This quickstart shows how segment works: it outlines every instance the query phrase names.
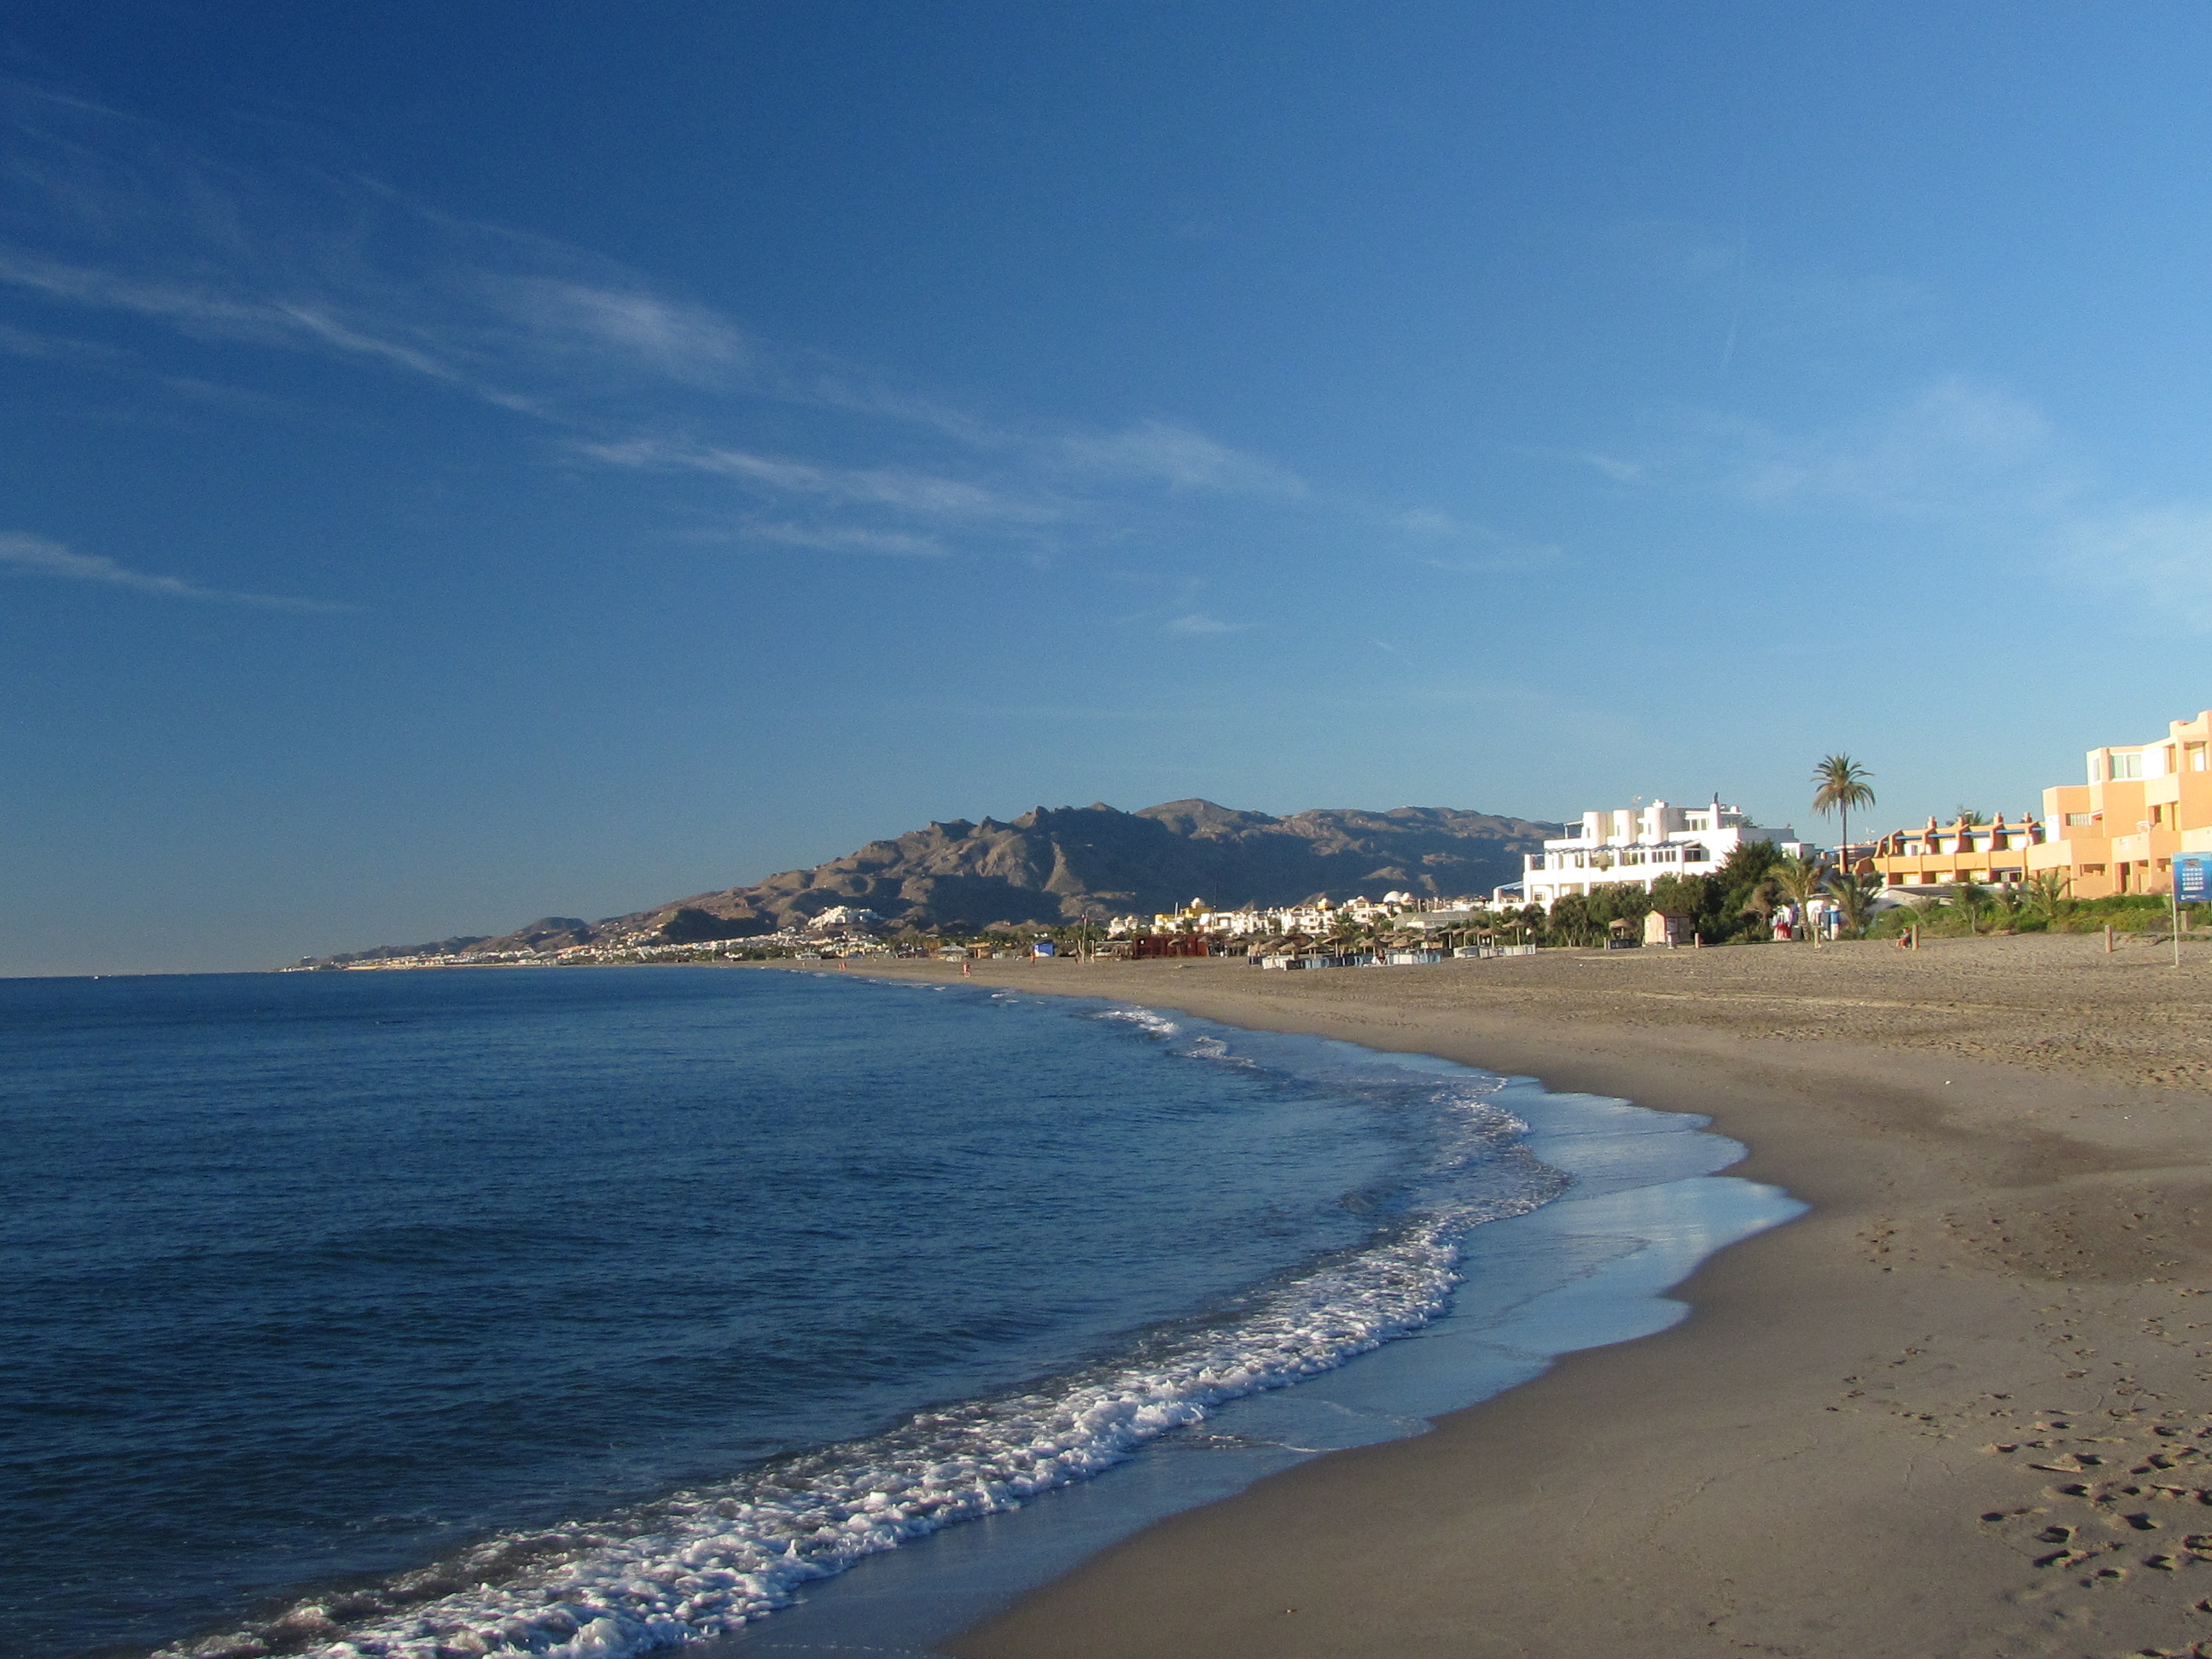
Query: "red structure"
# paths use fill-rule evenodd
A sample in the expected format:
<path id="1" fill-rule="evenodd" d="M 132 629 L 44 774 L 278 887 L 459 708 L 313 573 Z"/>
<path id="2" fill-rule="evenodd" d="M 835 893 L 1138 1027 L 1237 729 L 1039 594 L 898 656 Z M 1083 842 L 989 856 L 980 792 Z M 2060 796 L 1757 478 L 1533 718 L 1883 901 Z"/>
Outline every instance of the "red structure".
<path id="1" fill-rule="evenodd" d="M 1205 936 L 1188 934 L 1138 935 L 1133 941 L 1133 960 L 1167 957 L 1205 957 L 1212 955 L 1211 943 Z"/>

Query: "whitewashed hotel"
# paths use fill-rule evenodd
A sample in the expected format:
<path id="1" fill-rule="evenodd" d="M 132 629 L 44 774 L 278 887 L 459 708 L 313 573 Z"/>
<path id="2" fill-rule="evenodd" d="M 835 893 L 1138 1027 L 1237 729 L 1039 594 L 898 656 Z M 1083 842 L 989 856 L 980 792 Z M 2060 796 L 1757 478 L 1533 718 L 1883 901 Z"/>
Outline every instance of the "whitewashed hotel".
<path id="1" fill-rule="evenodd" d="M 1501 907 L 1537 903 L 1548 910 L 1559 898 L 1569 894 L 1586 895 L 1594 886 L 1635 884 L 1649 890 L 1662 875 L 1713 875 L 1740 846 L 1761 841 L 1775 842 L 1783 854 L 1805 856 L 1809 850 L 1788 827 L 1755 826 L 1739 808 L 1723 805 L 1716 796 L 1708 805 L 1682 808 L 1659 799 L 1626 810 L 1586 811 L 1578 834 L 1545 841 L 1541 854 L 1525 854 L 1522 880 L 1497 889 L 1493 901 Z"/>

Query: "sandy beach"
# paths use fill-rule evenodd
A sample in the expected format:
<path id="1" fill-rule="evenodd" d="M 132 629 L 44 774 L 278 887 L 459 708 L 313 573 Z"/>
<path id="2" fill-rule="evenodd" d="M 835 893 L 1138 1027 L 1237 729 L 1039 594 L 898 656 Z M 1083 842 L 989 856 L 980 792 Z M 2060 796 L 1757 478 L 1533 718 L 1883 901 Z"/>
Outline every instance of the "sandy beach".
<path id="1" fill-rule="evenodd" d="M 2212 1240 L 2211 947 L 2193 944 L 2178 971 L 2162 947 L 2084 936 L 1688 951 L 1570 952 L 1414 968 L 1273 975 L 1237 962 L 975 964 L 978 981 L 1134 1000 L 1249 1027 L 1296 1030 L 1450 1059 L 1669 1109 L 1704 1113 L 1752 1151 L 1735 1172 L 1788 1188 L 1812 1213 L 1716 1256 L 1678 1293 L 1692 1311 L 1665 1334 L 1570 1357 L 1534 1382 L 1439 1422 L 1427 1436 L 1325 1457 L 1144 1532 L 947 1645 L 963 1659 L 1163 1659 L 1163 1656 L 1973 1656 L 2212 1653 Z M 917 963 L 888 971 L 934 978 L 958 969 Z"/>

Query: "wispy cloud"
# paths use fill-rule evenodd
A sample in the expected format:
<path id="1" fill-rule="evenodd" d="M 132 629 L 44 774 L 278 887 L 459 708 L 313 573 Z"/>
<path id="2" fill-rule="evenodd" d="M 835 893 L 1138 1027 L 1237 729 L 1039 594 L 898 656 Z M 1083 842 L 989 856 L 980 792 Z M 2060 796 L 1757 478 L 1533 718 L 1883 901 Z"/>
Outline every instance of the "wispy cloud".
<path id="1" fill-rule="evenodd" d="M 1287 471 L 1261 459 L 1235 451 L 1194 430 L 1168 422 L 1151 420 L 1111 434 L 1062 436 L 1056 444 L 1058 453 L 1077 469 L 1155 480 L 1182 489 L 1208 489 L 1298 499 L 1310 494 L 1305 483 Z"/>
<path id="2" fill-rule="evenodd" d="M 1630 453 L 1583 451 L 1564 456 L 1622 484 L 1723 494 L 1751 506 L 1776 509 L 1847 507 L 1889 516 L 1936 518 L 2004 513 L 2048 513 L 2078 494 L 2088 475 L 2039 407 L 2004 388 L 1955 374 L 1931 380 L 1895 404 L 1821 428 L 1796 430 L 1766 421 L 1711 409 L 1677 411 L 1664 436 Z"/>
<path id="3" fill-rule="evenodd" d="M 49 361 L 106 363 L 120 362 L 129 355 L 118 348 L 0 324 L 0 353 L 22 358 Z"/>
<path id="4" fill-rule="evenodd" d="M 619 286 L 539 276 L 488 276 L 487 288 L 505 296 L 507 310 L 544 349 L 592 356 L 609 355 L 636 362 L 676 381 L 719 386 L 756 369 L 763 356 L 760 347 L 738 329 L 703 306 L 664 298 L 630 283 Z"/>
<path id="5" fill-rule="evenodd" d="M 210 381 L 195 377 L 164 375 L 160 378 L 160 385 L 178 397 L 198 404 L 264 415 L 296 414 L 301 406 L 292 401 L 253 390 Z"/>
<path id="6" fill-rule="evenodd" d="M 815 350 L 776 343 L 617 262 L 529 232 L 459 218 L 379 184 L 300 164 L 234 165 L 160 125 L 19 82 L 0 81 L 0 129 L 10 152 L 0 180 L 0 293 L 24 304 L 136 319 L 191 339 L 315 354 L 436 384 L 554 429 L 561 453 L 623 471 L 716 477 L 750 496 L 775 496 L 823 550 L 881 550 L 961 520 L 969 551 L 999 543 L 1014 550 L 1121 538 L 1216 501 L 1329 513 L 1291 470 L 1164 416 L 1094 429 L 979 415 Z M 0 321 L 0 351 L 50 356 L 68 349 L 51 331 Z"/>
<path id="7" fill-rule="evenodd" d="M 1255 625 L 1248 623 L 1232 623 L 1221 620 L 1204 612 L 1192 612 L 1176 617 L 1165 623 L 1165 631 L 1173 635 L 1190 636 L 1218 635 L 1246 631 Z"/>
<path id="8" fill-rule="evenodd" d="M 1845 501 L 1883 512 L 1917 515 L 2004 505 L 2051 504 L 2071 493 L 2077 482 L 2057 444 L 2055 430 L 2039 409 L 2006 391 L 1956 376 L 1934 382 L 1897 407 L 1828 431 L 1790 435 L 1750 422 L 1715 422 L 1712 435 L 1734 453 L 1723 476 L 1728 484 L 1754 501 L 1773 505 Z"/>
<path id="9" fill-rule="evenodd" d="M 1693 304 L 1710 307 L 1715 368 L 1725 374 L 1744 347 L 1805 342 L 1814 337 L 1911 328 L 1926 304 L 1925 292 L 1911 283 L 1881 274 L 1853 274 L 1778 260 L 1764 250 L 1757 225 L 1747 221 L 1723 229 L 1709 222 L 1645 219 L 1617 223 L 1601 232 L 1598 240 L 1653 283 Z"/>
<path id="10" fill-rule="evenodd" d="M 2060 572 L 2083 589 L 2105 593 L 2124 592 L 2150 617 L 2178 622 L 2196 629 L 2212 629 L 2212 504 L 2195 502 L 2080 517 L 2061 526 L 2053 537 Z"/>
<path id="11" fill-rule="evenodd" d="M 892 508 L 926 518 L 1041 521 L 1057 516 L 1048 504 L 1013 497 L 968 482 L 902 469 L 839 467 L 728 448 L 680 445 L 649 438 L 609 444 L 579 443 L 577 452 L 611 465 L 652 471 L 701 472 L 726 477 L 763 493 L 816 497 L 842 504 Z"/>
<path id="12" fill-rule="evenodd" d="M 0 300 L 21 318 L 1 322 L 0 352 L 63 351 L 71 313 L 138 323 L 116 361 L 212 408 L 218 379 L 246 404 L 246 364 L 203 378 L 204 364 L 159 363 L 149 330 L 271 352 L 303 353 L 441 388 L 538 427 L 550 459 L 669 483 L 653 500 L 670 534 L 808 548 L 827 555 L 1110 558 L 1127 566 L 1217 529 L 1249 545 L 1255 527 L 1350 557 L 1399 556 L 1458 575 L 1530 568 L 1562 557 L 1556 545 L 1496 532 L 1438 510 L 1354 499 L 1167 412 L 1086 426 L 974 409 L 830 355 L 769 338 L 702 301 L 617 262 L 527 231 L 460 218 L 374 182 L 303 165 L 229 162 L 163 125 L 0 81 L 0 134 L 10 153 L 0 181 Z M 1680 456 L 1615 457 L 1612 449 L 1590 462 L 1638 485 L 1684 464 Z M 1185 634 L 1231 629 L 1176 596 L 1151 607 Z M 1811 465 L 1769 434 L 1759 487 L 1786 495 L 1785 466 Z M 1759 448 L 1759 434 L 1737 433 L 1738 458 Z"/>
<path id="13" fill-rule="evenodd" d="M 1632 465 L 1602 465 L 1607 476 L 1642 487 L 1723 495 L 1760 512 L 1848 514 L 1923 526 L 1963 547 L 1996 548 L 2064 591 L 2126 595 L 2185 629 L 2212 631 L 2212 501 L 2120 501 L 2081 447 L 2038 405 L 2008 390 L 1961 376 L 1944 376 L 1886 407 L 1819 429 L 1796 432 L 1766 422 L 1701 410 L 1680 417 L 1666 441 L 1652 446 Z"/>
<path id="14" fill-rule="evenodd" d="M 1650 468 L 1647 463 L 1595 451 L 1583 451 L 1571 457 L 1617 483 L 1635 483 L 1649 476 Z"/>
<path id="15" fill-rule="evenodd" d="M 458 219 L 371 182 L 301 167 L 249 169 L 221 162 L 162 128 L 19 82 L 0 82 L 0 119 L 9 137 L 9 163 L 0 187 L 0 285 L 54 304 L 140 317 L 190 337 L 350 356 L 468 390 L 501 407 L 547 410 L 559 397 L 594 398 L 640 380 L 721 386 L 761 367 L 744 333 L 699 305 L 661 294 L 618 264 L 528 233 Z"/>
<path id="16" fill-rule="evenodd" d="M 941 557 L 949 551 L 942 541 L 933 537 L 842 526 L 824 526 L 788 523 L 748 523 L 732 533 L 734 537 L 829 552 L 871 554 L 894 556 Z"/>
<path id="17" fill-rule="evenodd" d="M 1428 568 L 1458 574 L 1492 574 L 1530 571 L 1557 564 L 1565 555 L 1559 545 L 1513 536 L 1437 509 L 1422 507 L 1390 515 L 1390 526 L 1407 537 L 1415 559 Z"/>
<path id="18" fill-rule="evenodd" d="M 24 533 L 0 533 L 0 569 L 11 574 L 94 583 L 181 599 L 228 603 L 259 608 L 307 612 L 342 612 L 352 607 L 310 599 L 210 588 L 175 577 L 132 570 L 104 556 L 80 553 L 60 543 Z"/>

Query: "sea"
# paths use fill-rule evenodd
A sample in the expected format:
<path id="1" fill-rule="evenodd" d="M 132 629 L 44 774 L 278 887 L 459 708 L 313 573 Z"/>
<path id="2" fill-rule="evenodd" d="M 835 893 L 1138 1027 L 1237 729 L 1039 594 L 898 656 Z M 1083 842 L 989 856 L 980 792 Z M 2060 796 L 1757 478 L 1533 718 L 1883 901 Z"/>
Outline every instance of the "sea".
<path id="1" fill-rule="evenodd" d="M 1450 1064 L 1120 1003 L 839 973 L 665 966 L 0 981 L 0 1656 L 434 1659 L 503 1653 L 614 1659 L 650 1652 L 917 1655 L 1134 1528 L 1334 1449 L 1421 1433 L 1433 1418 L 1534 1376 L 1559 1353 L 1659 1330 L 1685 1312 L 1666 1292 L 1712 1251 L 1800 1212 L 1784 1192 L 1722 1174 L 1743 1152 L 1703 1121 Z"/>

